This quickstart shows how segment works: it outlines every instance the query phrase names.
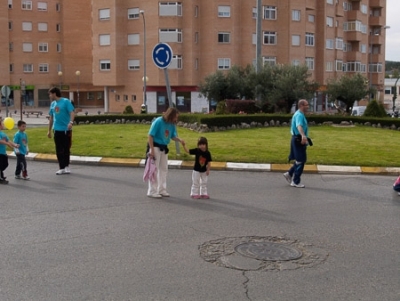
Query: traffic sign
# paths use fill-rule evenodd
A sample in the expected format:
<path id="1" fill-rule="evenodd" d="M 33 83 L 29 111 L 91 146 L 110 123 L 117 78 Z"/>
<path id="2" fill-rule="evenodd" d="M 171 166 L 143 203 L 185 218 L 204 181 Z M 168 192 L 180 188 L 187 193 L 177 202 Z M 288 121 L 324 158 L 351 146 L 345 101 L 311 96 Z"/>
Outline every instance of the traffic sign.
<path id="1" fill-rule="evenodd" d="M 7 86 L 3 86 L 1 89 L 1 93 L 3 96 L 8 98 L 10 96 L 11 92 L 11 91 L 10 87 Z"/>
<path id="2" fill-rule="evenodd" d="M 167 68 L 170 64 L 172 59 L 173 53 L 171 48 L 168 44 L 164 43 L 158 43 L 154 48 L 152 53 L 153 61 L 158 68 L 163 69 Z"/>

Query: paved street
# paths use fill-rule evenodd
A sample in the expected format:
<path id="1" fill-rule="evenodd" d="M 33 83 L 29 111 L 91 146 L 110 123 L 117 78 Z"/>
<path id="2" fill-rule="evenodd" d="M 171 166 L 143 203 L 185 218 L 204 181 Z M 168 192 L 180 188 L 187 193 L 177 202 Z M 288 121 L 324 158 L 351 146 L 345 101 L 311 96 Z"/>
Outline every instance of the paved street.
<path id="1" fill-rule="evenodd" d="M 6 172 L 10 180 L 9 185 L 0 185 L 0 300 L 304 300 L 400 300 L 400 197 L 390 189 L 396 176 L 305 174 L 302 181 L 308 186 L 304 189 L 290 188 L 280 173 L 266 172 L 211 171 L 209 183 L 210 200 L 193 200 L 188 197 L 191 183 L 191 170 L 171 169 L 169 175 L 170 198 L 152 199 L 146 197 L 146 185 L 142 182 L 143 169 L 84 165 L 72 165 L 72 175 L 55 176 L 58 164 L 28 161 L 31 181 L 14 180 L 12 176 L 15 166 L 15 159 L 10 159 L 10 165 Z M 235 246 L 242 241 L 275 241 L 294 246 L 302 251 L 302 259 L 284 262 L 269 262 L 252 259 L 235 252 Z"/>

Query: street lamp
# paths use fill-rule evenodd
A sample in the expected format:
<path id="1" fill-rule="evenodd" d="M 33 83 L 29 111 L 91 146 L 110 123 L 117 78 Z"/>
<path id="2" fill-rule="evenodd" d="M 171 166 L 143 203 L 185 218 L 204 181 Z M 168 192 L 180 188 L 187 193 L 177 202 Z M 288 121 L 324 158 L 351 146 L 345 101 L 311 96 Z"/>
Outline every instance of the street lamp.
<path id="1" fill-rule="evenodd" d="M 59 86 L 61 92 L 62 84 L 62 78 L 63 72 L 61 71 L 58 72 L 59 80 L 60 83 Z"/>
<path id="2" fill-rule="evenodd" d="M 80 97 L 79 93 L 80 81 L 80 77 L 81 73 L 79 70 L 75 72 L 75 74 L 77 77 L 77 106 L 79 109 L 80 105 Z"/>
<path id="3" fill-rule="evenodd" d="M 143 65 L 144 69 L 143 84 L 144 84 L 143 89 L 143 102 L 144 106 L 147 106 L 147 100 L 146 87 L 148 79 L 148 78 L 146 75 L 146 27 L 144 10 L 140 10 L 139 13 L 142 15 L 143 19 L 143 29 L 144 35 L 143 39 L 144 45 L 144 51 L 143 55 L 144 59 Z"/>

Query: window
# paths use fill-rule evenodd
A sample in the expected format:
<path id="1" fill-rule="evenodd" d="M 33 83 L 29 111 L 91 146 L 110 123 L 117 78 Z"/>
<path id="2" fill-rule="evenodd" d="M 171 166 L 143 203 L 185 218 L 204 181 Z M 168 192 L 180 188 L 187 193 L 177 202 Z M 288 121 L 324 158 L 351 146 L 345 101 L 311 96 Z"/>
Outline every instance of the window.
<path id="1" fill-rule="evenodd" d="M 13 24 L 10 20 L 8 23 L 8 29 L 11 30 L 13 29 Z"/>
<path id="2" fill-rule="evenodd" d="M 194 17 L 198 17 L 198 7 L 197 4 L 194 8 Z"/>
<path id="3" fill-rule="evenodd" d="M 136 102 L 136 95 L 131 95 L 132 102 Z"/>
<path id="4" fill-rule="evenodd" d="M 47 11 L 47 2 L 38 2 L 37 5 L 38 11 Z"/>
<path id="5" fill-rule="evenodd" d="M 197 32 L 195 32 L 194 37 L 194 42 L 197 43 L 198 43 L 199 39 L 199 33 Z"/>
<path id="6" fill-rule="evenodd" d="M 300 21 L 301 15 L 301 11 L 299 10 L 292 10 L 292 20 L 295 21 Z"/>
<path id="7" fill-rule="evenodd" d="M 343 50 L 344 44 L 343 39 L 341 38 L 336 38 L 336 49 Z"/>
<path id="8" fill-rule="evenodd" d="M 140 68 L 140 60 L 136 59 L 131 59 L 129 60 L 128 61 L 128 70 L 139 70 Z"/>
<path id="9" fill-rule="evenodd" d="M 342 60 L 336 60 L 335 65 L 336 63 L 336 71 L 343 71 L 343 64 Z"/>
<path id="10" fill-rule="evenodd" d="M 110 18 L 110 9 L 99 9 L 99 19 L 102 20 L 109 20 Z"/>
<path id="11" fill-rule="evenodd" d="M 32 31 L 32 22 L 22 22 L 22 30 L 25 31 Z"/>
<path id="12" fill-rule="evenodd" d="M 363 53 L 367 53 L 367 48 L 366 44 L 361 44 L 360 47 L 360 52 Z"/>
<path id="13" fill-rule="evenodd" d="M 124 102 L 128 102 L 128 95 L 123 95 Z"/>
<path id="14" fill-rule="evenodd" d="M 49 69 L 49 68 L 48 64 L 44 63 L 40 63 L 42 64 L 39 64 L 39 73 L 48 73 Z"/>
<path id="15" fill-rule="evenodd" d="M 264 40 L 263 38 L 264 44 L 271 45 L 276 44 L 276 32 L 264 32 L 263 34 Z"/>
<path id="16" fill-rule="evenodd" d="M 11 64 L 9 66 L 9 72 L 14 72 L 14 66 L 15 65 Z"/>
<path id="17" fill-rule="evenodd" d="M 182 3 L 180 2 L 160 2 L 159 5 L 159 16 L 182 16 Z"/>
<path id="18" fill-rule="evenodd" d="M 38 43 L 38 51 L 41 52 L 48 52 L 48 43 Z"/>
<path id="19" fill-rule="evenodd" d="M 314 46 L 314 34 L 312 33 L 306 33 L 305 40 L 305 45 L 310 46 Z"/>
<path id="20" fill-rule="evenodd" d="M 369 72 L 374 73 L 381 73 L 383 69 L 383 67 L 382 63 L 379 63 L 375 64 L 369 64 Z"/>
<path id="21" fill-rule="evenodd" d="M 230 6 L 218 6 L 218 17 L 230 17 Z"/>
<path id="22" fill-rule="evenodd" d="M 23 1 L 22 0 L 21 5 L 22 10 L 32 10 L 32 1 Z"/>
<path id="23" fill-rule="evenodd" d="M 46 23 L 40 23 L 42 22 L 38 23 L 38 31 L 45 32 L 49 31 L 48 30 L 48 24 Z"/>
<path id="24" fill-rule="evenodd" d="M 328 27 L 333 27 L 334 20 L 333 17 L 326 17 L 326 23 Z"/>
<path id="25" fill-rule="evenodd" d="M 343 46 L 343 52 L 351 52 L 352 50 L 352 44 L 350 43 L 344 43 Z"/>
<path id="26" fill-rule="evenodd" d="M 61 30 L 61 24 L 56 24 L 56 32 L 60 32 Z"/>
<path id="27" fill-rule="evenodd" d="M 182 41 L 182 30 L 180 29 L 160 29 L 159 32 L 159 42 L 176 42 L 181 43 Z"/>
<path id="28" fill-rule="evenodd" d="M 230 33 L 225 32 L 222 32 L 218 33 L 218 43 L 230 43 Z"/>
<path id="29" fill-rule="evenodd" d="M 111 65 L 110 60 L 100 60 L 100 70 L 102 71 L 106 71 L 111 69 Z"/>
<path id="30" fill-rule="evenodd" d="M 315 15 L 313 15 L 309 14 L 308 17 L 308 22 L 313 23 L 315 22 Z"/>
<path id="31" fill-rule="evenodd" d="M 139 18 L 140 12 L 139 8 L 129 8 L 127 12 L 128 12 L 128 19 L 137 19 Z"/>
<path id="32" fill-rule="evenodd" d="M 327 39 L 326 42 L 326 49 L 334 49 L 334 40 L 332 39 Z"/>
<path id="33" fill-rule="evenodd" d="M 328 5 L 329 4 L 332 4 L 333 6 L 333 1 L 335 0 L 327 0 Z"/>
<path id="34" fill-rule="evenodd" d="M 9 51 L 12 52 L 13 50 L 13 44 L 11 41 L 9 44 Z"/>
<path id="35" fill-rule="evenodd" d="M 276 65 L 276 57 L 268 56 L 267 57 L 263 57 L 263 65 L 272 65 L 270 66 Z"/>
<path id="36" fill-rule="evenodd" d="M 347 72 L 347 63 L 343 63 L 342 66 L 342 70 L 343 72 Z"/>
<path id="37" fill-rule="evenodd" d="M 292 35 L 292 46 L 299 46 L 300 44 L 300 35 Z"/>
<path id="38" fill-rule="evenodd" d="M 300 64 L 300 60 L 295 60 L 297 59 L 293 60 L 292 61 L 292 65 L 295 66 L 299 66 Z"/>
<path id="39" fill-rule="evenodd" d="M 94 100 L 94 92 L 87 92 L 87 100 Z"/>
<path id="40" fill-rule="evenodd" d="M 350 22 L 345 22 L 343 25 L 343 30 L 346 31 L 362 31 L 365 26 L 359 21 L 354 21 Z"/>
<path id="41" fill-rule="evenodd" d="M 57 72 L 62 71 L 62 67 L 61 64 L 57 64 Z"/>
<path id="42" fill-rule="evenodd" d="M 61 52 L 62 50 L 62 48 L 61 43 L 57 43 L 57 52 Z"/>
<path id="43" fill-rule="evenodd" d="M 326 71 L 328 72 L 332 72 L 333 70 L 333 62 L 326 62 Z"/>
<path id="44" fill-rule="evenodd" d="M 8 0 L 8 8 L 11 9 L 12 9 L 13 1 L 14 0 Z"/>
<path id="45" fill-rule="evenodd" d="M 180 55 L 173 55 L 170 66 L 168 67 L 171 69 L 182 69 L 182 56 Z"/>
<path id="46" fill-rule="evenodd" d="M 252 36 L 252 44 L 255 45 L 256 45 L 257 40 L 257 36 L 256 33 L 253 33 Z"/>
<path id="47" fill-rule="evenodd" d="M 309 70 L 314 70 L 314 58 L 312 57 L 306 57 L 306 66 L 307 66 Z"/>
<path id="48" fill-rule="evenodd" d="M 344 11 L 351 11 L 352 9 L 352 3 L 350 2 L 343 2 L 343 7 Z"/>
<path id="49" fill-rule="evenodd" d="M 140 34 L 128 34 L 128 45 L 139 45 L 140 43 Z"/>
<path id="50" fill-rule="evenodd" d="M 32 73 L 33 71 L 33 64 L 23 64 L 23 72 L 26 73 Z"/>
<path id="51" fill-rule="evenodd" d="M 392 94 L 394 93 L 391 93 L 393 89 L 392 88 L 392 87 L 385 86 L 384 90 L 384 94 L 387 95 Z"/>
<path id="52" fill-rule="evenodd" d="M 277 14 L 277 8 L 274 6 L 264 6 L 264 13 L 263 15 L 264 19 L 275 20 L 276 20 Z"/>
<path id="53" fill-rule="evenodd" d="M 32 52 L 33 50 L 33 44 L 31 43 L 24 43 L 22 44 L 23 52 Z"/>
<path id="54" fill-rule="evenodd" d="M 360 9 L 363 14 L 367 14 L 368 10 L 368 9 L 367 5 L 363 4 L 361 4 L 361 9 Z"/>
<path id="55" fill-rule="evenodd" d="M 106 46 L 111 44 L 110 39 L 110 34 L 100 34 L 99 37 L 99 45 L 102 46 Z"/>
<path id="56" fill-rule="evenodd" d="M 359 62 L 347 62 L 347 71 L 350 72 L 360 72 L 361 70 L 361 63 Z"/>
<path id="57" fill-rule="evenodd" d="M 255 19 L 257 18 L 257 9 L 258 8 L 254 7 L 252 9 L 252 18 Z"/>
<path id="58" fill-rule="evenodd" d="M 231 60 L 228 58 L 219 58 L 218 61 L 218 68 L 219 70 L 223 70 L 230 69 Z"/>
<path id="59" fill-rule="evenodd" d="M 56 3 L 56 11 L 59 12 L 61 11 L 61 4 L 60 3 Z"/>

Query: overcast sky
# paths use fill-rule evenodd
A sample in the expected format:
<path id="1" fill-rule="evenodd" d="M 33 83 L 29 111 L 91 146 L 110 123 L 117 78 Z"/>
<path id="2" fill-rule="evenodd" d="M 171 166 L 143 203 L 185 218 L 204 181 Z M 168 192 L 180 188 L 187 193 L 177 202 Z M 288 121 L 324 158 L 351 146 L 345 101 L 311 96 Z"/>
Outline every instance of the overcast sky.
<path id="1" fill-rule="evenodd" d="M 390 29 L 386 29 L 386 60 L 393 61 L 400 61 L 400 0 L 387 0 L 387 16 L 386 25 L 390 26 Z"/>

